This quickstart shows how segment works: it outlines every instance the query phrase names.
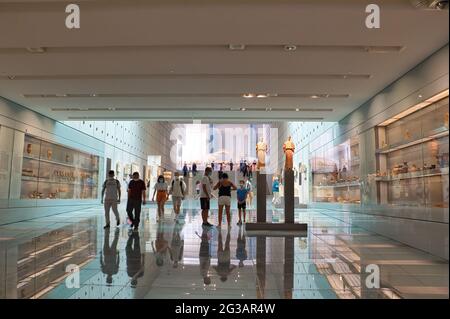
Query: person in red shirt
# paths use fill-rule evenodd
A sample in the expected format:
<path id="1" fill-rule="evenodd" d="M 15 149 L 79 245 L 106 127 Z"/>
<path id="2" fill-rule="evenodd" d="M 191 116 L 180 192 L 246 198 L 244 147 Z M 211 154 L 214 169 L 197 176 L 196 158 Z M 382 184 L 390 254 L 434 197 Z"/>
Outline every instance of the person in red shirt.
<path id="1" fill-rule="evenodd" d="M 144 181 L 139 178 L 139 172 L 134 172 L 132 176 L 134 178 L 129 182 L 128 189 L 128 194 L 127 211 L 128 217 L 131 222 L 131 227 L 134 227 L 134 230 L 137 231 L 139 227 L 142 204 L 145 205 L 146 203 L 146 186 Z M 132 214 L 134 210 L 134 215 Z"/>

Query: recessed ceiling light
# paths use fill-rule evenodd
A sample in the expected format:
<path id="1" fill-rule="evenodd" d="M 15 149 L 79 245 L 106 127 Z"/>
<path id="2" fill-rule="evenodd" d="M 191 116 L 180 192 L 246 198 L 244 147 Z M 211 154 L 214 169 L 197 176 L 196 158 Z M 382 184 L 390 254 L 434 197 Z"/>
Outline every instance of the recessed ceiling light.
<path id="1" fill-rule="evenodd" d="M 271 111 L 273 109 L 271 107 L 267 107 L 266 110 L 267 111 Z"/>
<path id="2" fill-rule="evenodd" d="M 316 99 L 320 97 L 317 95 L 312 95 L 311 98 Z"/>
<path id="3" fill-rule="evenodd" d="M 246 108 L 242 108 L 239 110 L 244 111 L 246 110 Z"/>
<path id="4" fill-rule="evenodd" d="M 229 47 L 230 50 L 243 50 L 245 49 L 245 45 L 243 44 L 230 44 Z"/>
<path id="5" fill-rule="evenodd" d="M 285 45 L 284 48 L 285 51 L 295 51 L 297 48 L 297 46 L 295 45 Z"/>
<path id="6" fill-rule="evenodd" d="M 251 98 L 255 97 L 255 94 L 251 93 L 250 93 L 243 94 L 243 97 L 246 98 Z"/>
<path id="7" fill-rule="evenodd" d="M 13 75 L 11 75 L 9 76 L 8 77 L 9 80 L 14 80 L 15 78 L 15 76 Z"/>
<path id="8" fill-rule="evenodd" d="M 266 98 L 269 96 L 266 94 L 259 94 L 255 97 L 260 98 Z"/>
<path id="9" fill-rule="evenodd" d="M 421 94 L 419 94 L 418 97 L 421 98 L 424 96 Z"/>
<path id="10" fill-rule="evenodd" d="M 297 108 L 294 110 L 298 112 L 298 111 L 301 109 Z"/>
<path id="11" fill-rule="evenodd" d="M 27 47 L 26 50 L 31 53 L 45 53 L 46 51 L 46 49 L 42 47 Z"/>
<path id="12" fill-rule="evenodd" d="M 89 96 L 93 97 L 96 97 L 98 95 L 94 93 Z"/>

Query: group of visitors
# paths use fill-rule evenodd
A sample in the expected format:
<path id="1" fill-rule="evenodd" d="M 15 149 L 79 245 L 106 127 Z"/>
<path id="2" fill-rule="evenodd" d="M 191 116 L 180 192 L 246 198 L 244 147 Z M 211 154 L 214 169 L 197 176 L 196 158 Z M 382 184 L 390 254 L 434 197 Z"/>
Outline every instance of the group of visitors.
<path id="1" fill-rule="evenodd" d="M 242 174 L 244 178 L 246 177 L 251 178 L 253 177 L 253 173 L 256 169 L 256 161 L 255 161 L 252 163 L 247 163 L 247 161 L 245 160 L 241 160 L 239 168 L 240 173 Z"/>
<path id="2" fill-rule="evenodd" d="M 212 194 L 212 190 L 218 190 L 218 223 L 217 227 L 221 228 L 223 219 L 223 210 L 225 209 L 228 227 L 231 227 L 231 191 L 237 191 L 237 205 L 239 216 L 238 225 L 242 225 L 243 221 L 246 222 L 246 205 L 248 197 L 253 198 L 251 182 L 242 180 L 239 183 L 239 188 L 232 182 L 230 181 L 227 173 L 223 173 L 218 182 L 213 186 L 213 182 L 211 176 L 212 172 L 212 168 L 206 167 L 204 176 L 199 184 L 200 192 L 200 202 L 202 213 L 203 226 L 210 227 L 213 225 L 209 223 L 208 219 L 210 207 L 210 201 L 213 196 Z"/>
<path id="3" fill-rule="evenodd" d="M 183 176 L 186 178 L 192 171 L 192 175 L 195 176 L 196 176 L 198 171 L 197 169 L 197 165 L 194 161 L 194 163 L 188 167 L 187 163 L 184 163 L 182 170 L 183 172 Z"/>
<path id="4" fill-rule="evenodd" d="M 138 172 L 132 173 L 132 178 L 128 183 L 128 199 L 126 209 L 129 221 L 130 221 L 130 227 L 137 231 L 139 227 L 141 210 L 142 205 L 146 205 L 146 186 L 143 180 L 141 180 Z M 121 186 L 119 181 L 115 177 L 115 173 L 112 169 L 108 174 L 108 177 L 103 184 L 102 191 L 102 204 L 104 204 L 106 225 L 104 226 L 105 230 L 110 228 L 110 211 L 112 207 L 116 220 L 117 227 L 120 225 L 120 219 L 117 207 L 121 200 Z"/>
<path id="5" fill-rule="evenodd" d="M 206 285 L 211 282 L 208 272 L 211 264 L 209 227 L 214 226 L 208 222 L 210 206 L 210 200 L 214 197 L 212 192 L 218 189 L 218 228 L 222 227 L 223 213 L 225 212 L 228 230 L 226 239 L 223 243 L 222 232 L 218 233 L 218 244 L 217 254 L 218 262 L 215 268 L 221 281 L 225 281 L 235 267 L 230 262 L 231 194 L 236 190 L 237 204 L 239 218 L 237 223 L 239 226 L 246 222 L 246 215 L 247 201 L 251 202 L 253 197 L 252 186 L 249 179 L 241 179 L 237 187 L 230 179 L 227 173 L 223 173 L 222 178 L 214 185 L 211 177 L 212 167 L 207 167 L 203 176 L 197 185 L 198 194 L 202 211 L 203 231 L 200 237 L 202 241 L 199 254 L 201 273 Z M 154 190 L 150 200 L 157 202 L 157 210 L 158 230 L 156 240 L 151 243 L 157 266 L 164 266 L 165 255 L 170 255 L 174 268 L 178 268 L 178 264 L 182 259 L 184 243 L 180 235 L 181 227 L 179 223 L 175 223 L 171 244 L 164 238 L 164 227 L 162 221 L 164 214 L 164 206 L 170 195 L 172 196 L 173 207 L 176 221 L 180 213 L 182 202 L 186 195 L 186 185 L 179 172 L 175 172 L 171 182 L 167 183 L 163 175 L 159 176 L 153 188 Z M 136 287 L 138 280 L 144 273 L 144 259 L 141 251 L 138 231 L 142 206 L 146 204 L 146 193 L 151 183 L 146 184 L 140 177 L 139 173 L 135 171 L 127 185 L 128 198 L 126 209 L 131 230 L 132 230 L 126 246 L 127 272 L 130 277 L 132 287 Z M 101 258 L 102 271 L 107 275 L 107 284 L 112 284 L 112 276 L 117 273 L 119 260 L 117 248 L 118 234 L 118 228 L 116 230 L 112 247 L 109 243 L 110 218 L 109 213 L 112 208 L 118 227 L 121 223 L 118 208 L 121 198 L 121 185 L 115 177 L 115 171 L 109 171 L 108 177 L 103 184 L 102 193 L 102 201 L 105 211 L 105 243 Z M 247 256 L 245 245 L 245 236 L 240 227 L 236 255 L 239 260 L 239 267 L 243 267 Z"/>
<path id="6" fill-rule="evenodd" d="M 185 197 L 186 189 L 186 184 L 180 177 L 180 173 L 175 171 L 174 178 L 170 185 L 167 184 L 163 175 L 159 176 L 154 186 L 154 190 L 152 200 L 154 203 L 156 195 L 157 211 L 157 221 L 159 222 L 164 215 L 164 206 L 170 195 L 172 195 L 172 199 L 175 216 L 175 220 L 177 220 L 181 209 L 181 204 Z M 145 185 L 138 172 L 133 172 L 132 179 L 128 183 L 128 198 L 126 208 L 129 223 L 131 228 L 136 232 L 139 228 L 142 205 L 146 205 L 146 190 L 150 187 L 150 183 Z M 104 229 L 110 229 L 110 210 L 112 209 L 116 219 L 117 227 L 121 223 L 118 209 L 121 199 L 121 186 L 119 181 L 115 177 L 115 173 L 112 169 L 108 174 L 108 177 L 104 183 L 102 189 L 102 204 L 104 204 L 105 214 L 105 219 L 106 223 Z"/>
<path id="7" fill-rule="evenodd" d="M 237 207 L 239 214 L 239 219 L 237 224 L 241 225 L 246 222 L 246 215 L 247 201 L 252 204 L 253 197 L 252 186 L 249 179 L 239 181 L 239 187 L 234 184 L 229 178 L 228 173 L 223 173 L 217 183 L 213 186 L 212 173 L 212 168 L 207 166 L 203 178 L 199 181 L 197 181 L 196 188 L 197 195 L 200 199 L 203 226 L 211 227 L 212 225 L 208 221 L 210 206 L 210 201 L 213 196 L 212 191 L 218 189 L 218 222 L 217 227 L 222 227 L 223 213 L 225 209 L 227 223 L 230 228 L 231 224 L 231 195 L 234 190 L 237 194 Z M 157 222 L 160 222 L 164 215 L 165 209 L 165 205 L 171 194 L 175 217 L 175 221 L 178 221 L 182 203 L 186 196 L 187 187 L 179 172 L 175 172 L 174 177 L 170 184 L 167 183 L 163 175 L 159 176 L 153 188 L 152 203 L 156 200 L 157 206 Z M 144 181 L 140 179 L 139 172 L 134 172 L 128 184 L 128 199 L 126 207 L 130 227 L 136 232 L 139 228 L 142 205 L 146 205 L 146 194 L 147 188 L 150 188 L 150 181 L 146 186 Z M 103 227 L 106 229 L 110 228 L 110 210 L 112 209 L 116 219 L 117 227 L 121 223 L 118 211 L 118 205 L 121 199 L 121 186 L 119 182 L 115 177 L 115 171 L 110 171 L 102 189 L 102 203 L 104 204 L 106 225 Z"/>

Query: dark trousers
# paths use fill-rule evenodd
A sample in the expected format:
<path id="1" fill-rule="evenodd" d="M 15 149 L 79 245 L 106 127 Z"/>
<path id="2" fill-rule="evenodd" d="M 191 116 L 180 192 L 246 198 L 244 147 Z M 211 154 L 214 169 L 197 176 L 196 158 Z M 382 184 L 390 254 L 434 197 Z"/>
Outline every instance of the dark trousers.
<path id="1" fill-rule="evenodd" d="M 129 199 L 128 198 L 126 212 L 127 210 L 128 217 L 134 226 L 138 227 L 140 222 L 142 200 Z M 134 217 L 133 214 L 133 209 L 134 211 Z"/>

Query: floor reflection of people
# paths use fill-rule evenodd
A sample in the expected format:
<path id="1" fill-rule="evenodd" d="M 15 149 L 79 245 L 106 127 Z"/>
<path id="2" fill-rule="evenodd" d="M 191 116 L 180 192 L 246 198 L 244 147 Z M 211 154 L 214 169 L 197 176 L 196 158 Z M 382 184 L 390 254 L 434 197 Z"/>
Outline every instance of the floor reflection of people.
<path id="1" fill-rule="evenodd" d="M 157 231 L 157 235 L 156 239 L 152 244 L 152 248 L 154 253 L 156 257 L 156 263 L 158 267 L 162 267 L 164 265 L 164 261 L 169 247 L 168 241 L 164 238 L 164 223 L 159 223 L 158 226 Z"/>
<path id="2" fill-rule="evenodd" d="M 246 238 L 244 230 L 242 226 L 239 227 L 239 232 L 237 240 L 236 258 L 239 260 L 239 267 L 244 267 L 244 261 L 247 260 L 246 240 Z"/>
<path id="3" fill-rule="evenodd" d="M 119 252 L 117 249 L 117 246 L 119 238 L 119 229 L 117 228 L 114 234 L 114 238 L 112 244 L 109 243 L 110 237 L 110 230 L 106 229 L 104 233 L 104 241 L 103 250 L 100 254 L 100 258 L 101 268 L 102 272 L 106 275 L 106 282 L 109 286 L 113 281 L 113 276 L 117 274 L 119 269 L 119 263 L 120 259 Z"/>
<path id="4" fill-rule="evenodd" d="M 200 249 L 199 253 L 200 271 L 204 284 L 207 285 L 211 284 L 211 279 L 209 276 L 209 271 L 211 263 L 210 239 L 209 236 L 207 229 L 203 228 L 203 231 L 201 236 L 200 237 L 196 231 L 196 233 L 201 239 Z"/>
<path id="5" fill-rule="evenodd" d="M 127 267 L 127 271 L 128 275 L 131 279 L 131 285 L 134 289 L 136 287 L 138 282 L 138 278 L 142 277 L 144 274 L 144 255 L 145 254 L 141 253 L 139 232 L 134 232 L 129 236 L 126 247 Z"/>
<path id="6" fill-rule="evenodd" d="M 221 281 L 224 282 L 228 279 L 228 277 L 231 273 L 236 267 L 235 265 L 231 265 L 230 246 L 230 231 L 228 228 L 225 244 L 224 248 L 223 241 L 222 233 L 219 229 L 218 242 L 218 250 L 217 254 L 218 262 L 217 266 L 214 267 L 219 275 Z"/>
<path id="7" fill-rule="evenodd" d="M 169 249 L 170 255 L 170 257 L 173 263 L 173 267 L 176 268 L 178 267 L 180 261 L 182 260 L 184 247 L 184 241 L 181 236 L 182 224 L 176 223 L 174 227 L 171 243 L 170 250 Z"/>

